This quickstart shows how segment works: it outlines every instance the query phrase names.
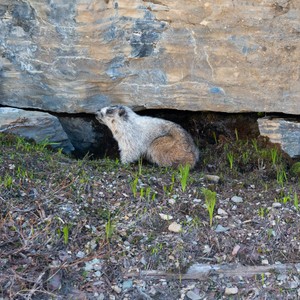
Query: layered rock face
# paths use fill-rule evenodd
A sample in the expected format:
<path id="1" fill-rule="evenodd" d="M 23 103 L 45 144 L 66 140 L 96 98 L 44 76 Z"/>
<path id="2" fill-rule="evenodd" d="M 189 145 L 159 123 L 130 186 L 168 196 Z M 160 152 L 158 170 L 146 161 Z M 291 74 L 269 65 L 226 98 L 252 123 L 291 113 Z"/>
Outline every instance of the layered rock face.
<path id="1" fill-rule="evenodd" d="M 106 105 L 120 103 L 143 108 L 173 108 L 181 110 L 234 112 L 258 111 L 263 112 L 280 112 L 290 114 L 300 114 L 300 51 L 300 2 L 295 0 L 255 0 L 245 1 L 227 0 L 187 1 L 155 0 L 151 1 L 135 0 L 53 0 L 49 1 L 29 0 L 1 0 L 0 8 L 0 105 L 7 106 L 40 109 L 51 112 L 92 113 Z"/>
<path id="2" fill-rule="evenodd" d="M 68 152 L 74 146 L 82 153 L 105 143 L 105 133 L 97 131 L 91 118 L 64 115 L 82 113 L 93 114 L 104 106 L 121 103 L 137 109 L 170 109 L 196 111 L 231 112 L 277 112 L 293 115 L 300 115 L 300 0 L 251 0 L 247 1 L 227 0 L 188 1 L 154 0 L 150 1 L 140 0 L 0 0 L 0 106 L 43 111 L 50 113 L 65 113 L 51 122 L 44 121 L 55 133 L 60 120 L 59 132 L 64 129 L 69 139 L 47 135 L 53 140 L 62 140 L 61 144 Z M 10 118 L 15 126 L 20 119 L 15 120 L 15 111 L 0 112 L 1 131 L 17 132 L 5 119 Z M 27 136 L 40 139 L 32 125 L 25 127 Z M 298 140 L 300 133 L 296 129 L 289 140 Z M 35 116 L 49 120 L 49 115 L 35 112 Z M 289 152 L 298 155 L 298 151 Z M 265 134 L 262 124 L 260 129 Z M 297 143 L 293 149 L 299 148 Z"/>
<path id="3" fill-rule="evenodd" d="M 71 153 L 74 149 L 74 148 L 67 135 L 63 129 L 59 120 L 55 117 L 47 113 L 27 111 L 21 109 L 11 108 L 0 108 L 0 132 L 4 132 L 14 134 L 30 139 L 32 139 L 39 143 L 43 142 L 48 143 L 54 148 L 62 148 L 65 153 Z"/>

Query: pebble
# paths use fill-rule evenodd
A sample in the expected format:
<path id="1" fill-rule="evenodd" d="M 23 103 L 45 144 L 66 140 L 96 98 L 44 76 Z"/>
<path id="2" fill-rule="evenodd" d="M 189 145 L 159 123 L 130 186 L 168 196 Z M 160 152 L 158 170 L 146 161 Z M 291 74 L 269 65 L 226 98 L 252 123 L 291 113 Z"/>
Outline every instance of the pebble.
<path id="1" fill-rule="evenodd" d="M 280 274 L 277 276 L 277 280 L 285 282 L 283 281 L 285 281 L 289 278 L 288 277 L 286 274 Z"/>
<path id="2" fill-rule="evenodd" d="M 228 227 L 223 227 L 222 225 L 218 224 L 215 230 L 215 232 L 219 233 L 228 231 L 230 228 Z"/>
<path id="3" fill-rule="evenodd" d="M 233 249 L 232 254 L 233 256 L 237 255 L 237 254 L 241 247 L 239 245 L 235 245 Z"/>
<path id="4" fill-rule="evenodd" d="M 52 292 L 60 289 L 61 287 L 61 278 L 62 280 L 61 274 L 59 271 L 58 273 L 53 275 L 54 276 L 51 276 L 48 282 L 48 286 L 47 286 L 50 291 Z"/>
<path id="5" fill-rule="evenodd" d="M 231 198 L 231 202 L 232 201 L 235 203 L 242 203 L 243 202 L 243 198 L 238 196 L 234 196 Z"/>
<path id="6" fill-rule="evenodd" d="M 172 220 L 173 218 L 173 216 L 161 213 L 159 213 L 160 218 L 164 220 Z"/>
<path id="7" fill-rule="evenodd" d="M 124 281 L 122 285 L 122 289 L 124 290 L 129 289 L 133 286 L 133 281 L 131 280 L 126 280 L 128 281 Z"/>
<path id="8" fill-rule="evenodd" d="M 219 207 L 217 213 L 219 215 L 226 216 L 229 214 L 224 210 L 220 208 Z"/>
<path id="9" fill-rule="evenodd" d="M 262 265 L 269 265 L 269 263 L 267 259 L 264 259 L 261 261 Z"/>
<path id="10" fill-rule="evenodd" d="M 207 180 L 211 182 L 218 183 L 220 181 L 220 177 L 216 175 L 206 175 L 203 177 Z"/>
<path id="11" fill-rule="evenodd" d="M 186 295 L 189 299 L 194 300 L 199 300 L 201 299 L 200 295 L 195 293 L 196 292 L 190 291 L 188 291 Z"/>
<path id="12" fill-rule="evenodd" d="M 85 253 L 83 251 L 79 251 L 76 255 L 77 258 L 81 258 L 85 257 Z"/>
<path id="13" fill-rule="evenodd" d="M 176 200 L 172 198 L 168 200 L 168 202 L 170 205 L 174 205 L 176 202 Z"/>
<path id="14" fill-rule="evenodd" d="M 273 208 L 281 208 L 282 204 L 278 202 L 274 202 L 272 205 Z"/>
<path id="15" fill-rule="evenodd" d="M 123 291 L 122 290 L 119 286 L 115 285 L 114 284 L 111 288 L 118 294 L 119 294 Z"/>
<path id="16" fill-rule="evenodd" d="M 225 291 L 225 295 L 234 295 L 238 293 L 238 288 L 236 287 L 230 287 L 232 288 L 226 287 Z"/>
<path id="17" fill-rule="evenodd" d="M 178 233 L 182 231 L 182 226 L 179 224 L 175 222 L 173 222 L 169 225 L 168 230 L 172 232 Z"/>

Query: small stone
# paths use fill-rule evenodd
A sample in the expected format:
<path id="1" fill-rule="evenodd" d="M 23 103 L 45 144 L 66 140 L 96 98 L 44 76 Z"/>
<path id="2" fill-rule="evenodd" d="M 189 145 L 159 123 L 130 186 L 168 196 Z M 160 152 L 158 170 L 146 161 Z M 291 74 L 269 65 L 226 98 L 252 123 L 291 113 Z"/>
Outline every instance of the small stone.
<path id="1" fill-rule="evenodd" d="M 131 280 L 127 280 L 125 281 L 124 281 L 122 285 L 122 289 L 124 290 L 132 288 L 133 284 L 133 281 Z"/>
<path id="2" fill-rule="evenodd" d="M 79 251 L 76 255 L 77 258 L 81 258 L 85 257 L 85 253 L 83 251 Z"/>
<path id="3" fill-rule="evenodd" d="M 285 282 L 288 278 L 289 277 L 285 274 L 280 274 L 277 276 L 277 280 L 280 281 Z"/>
<path id="4" fill-rule="evenodd" d="M 234 295 L 238 293 L 238 288 L 236 287 L 230 287 L 232 288 L 226 287 L 225 291 L 225 295 Z"/>
<path id="5" fill-rule="evenodd" d="M 242 203 L 243 202 L 243 198 L 238 196 L 234 196 L 231 198 L 231 202 L 232 201 L 235 203 Z"/>
<path id="6" fill-rule="evenodd" d="M 219 233 L 228 231 L 230 228 L 228 227 L 223 227 L 222 225 L 218 224 L 215 230 L 215 232 Z"/>
<path id="7" fill-rule="evenodd" d="M 175 222 L 173 222 L 169 225 L 168 230 L 172 232 L 178 233 L 182 231 L 182 226 L 179 224 Z"/>
<path id="8" fill-rule="evenodd" d="M 195 293 L 196 292 L 190 291 L 188 291 L 186 295 L 189 299 L 194 300 L 199 300 L 201 299 L 200 295 Z"/>
<path id="9" fill-rule="evenodd" d="M 172 220 L 173 218 L 173 216 L 161 213 L 159 213 L 160 218 L 164 220 Z"/>
<path id="10" fill-rule="evenodd" d="M 273 208 L 281 208 L 282 206 L 282 204 L 278 202 L 274 202 L 272 205 Z"/>
<path id="11" fill-rule="evenodd" d="M 61 278 L 62 280 L 61 273 L 59 272 L 57 273 L 52 276 L 51 275 L 47 285 L 49 290 L 52 292 L 60 289 L 61 287 Z"/>
<path id="12" fill-rule="evenodd" d="M 122 290 L 119 286 L 115 285 L 114 284 L 111 288 L 118 294 L 119 294 L 123 291 Z"/>
<path id="13" fill-rule="evenodd" d="M 149 291 L 149 294 L 153 296 L 155 296 L 157 293 L 156 289 L 152 286 Z"/>
<path id="14" fill-rule="evenodd" d="M 235 245 L 233 250 L 232 253 L 233 256 L 236 256 L 241 247 L 239 245 Z"/>
<path id="15" fill-rule="evenodd" d="M 220 208 L 218 208 L 217 214 L 223 216 L 227 216 L 228 215 L 226 211 Z"/>
<path id="16" fill-rule="evenodd" d="M 299 284 L 297 281 L 291 281 L 290 283 L 290 287 L 291 289 L 295 289 L 298 288 Z"/>
<path id="17" fill-rule="evenodd" d="M 261 265 L 269 265 L 269 263 L 267 259 L 263 259 L 261 263 L 263 264 Z"/>
<path id="18" fill-rule="evenodd" d="M 168 202 L 170 205 L 174 205 L 176 202 L 176 200 L 172 198 L 168 200 Z"/>
<path id="19" fill-rule="evenodd" d="M 212 182 L 217 183 L 220 181 L 220 177 L 216 175 L 205 175 L 204 178 L 208 181 Z"/>

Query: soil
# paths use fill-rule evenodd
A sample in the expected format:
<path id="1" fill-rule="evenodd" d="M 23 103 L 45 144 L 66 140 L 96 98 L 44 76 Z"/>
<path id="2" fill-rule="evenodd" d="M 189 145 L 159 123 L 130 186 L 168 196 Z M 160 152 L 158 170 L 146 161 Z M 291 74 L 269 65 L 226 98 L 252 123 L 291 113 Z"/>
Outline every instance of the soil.
<path id="1" fill-rule="evenodd" d="M 129 165 L 123 165 L 115 158 L 91 159 L 87 156 L 78 160 L 49 150 L 47 144 L 39 145 L 8 135 L 0 135 L 0 299 L 193 299 L 297 299 L 300 295 L 300 233 L 298 200 L 300 196 L 299 165 L 287 157 L 275 146 L 262 139 L 242 139 L 237 134 L 231 138 L 213 135 L 212 140 L 204 145 L 200 140 L 201 160 L 194 170 L 163 168 L 151 165 L 144 161 Z M 213 211 L 210 218 L 209 207 Z"/>

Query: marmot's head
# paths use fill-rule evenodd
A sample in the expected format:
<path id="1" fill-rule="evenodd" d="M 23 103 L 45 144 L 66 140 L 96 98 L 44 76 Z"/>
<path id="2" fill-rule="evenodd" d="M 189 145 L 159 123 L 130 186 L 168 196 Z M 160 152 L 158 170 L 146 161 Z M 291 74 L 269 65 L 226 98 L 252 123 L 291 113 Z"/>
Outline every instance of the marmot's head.
<path id="1" fill-rule="evenodd" d="M 101 110 L 96 112 L 96 118 L 100 123 L 104 124 L 109 127 L 112 131 L 119 126 L 123 126 L 121 124 L 127 121 L 128 119 L 128 114 L 132 111 L 128 107 L 120 105 L 116 105 L 118 106 L 111 106 L 102 108 Z"/>

